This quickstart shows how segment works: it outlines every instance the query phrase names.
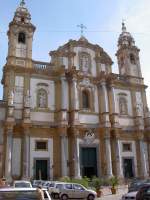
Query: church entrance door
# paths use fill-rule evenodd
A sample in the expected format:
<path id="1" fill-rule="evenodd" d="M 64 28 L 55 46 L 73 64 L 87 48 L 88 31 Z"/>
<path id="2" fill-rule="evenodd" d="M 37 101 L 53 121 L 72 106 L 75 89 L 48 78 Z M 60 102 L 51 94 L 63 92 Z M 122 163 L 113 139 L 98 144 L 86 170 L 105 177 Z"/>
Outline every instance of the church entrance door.
<path id="1" fill-rule="evenodd" d="M 131 158 L 124 158 L 123 161 L 124 177 L 127 178 L 133 178 L 134 177 L 133 166 L 133 159 Z"/>
<path id="2" fill-rule="evenodd" d="M 36 170 L 35 168 L 36 172 L 36 180 L 47 180 L 48 178 L 48 160 L 47 159 L 43 159 L 39 160 L 41 159 L 37 159 L 35 160 Z"/>
<path id="3" fill-rule="evenodd" d="M 91 147 L 81 147 L 80 152 L 80 158 L 82 178 L 83 177 L 85 176 L 90 178 L 94 176 L 97 176 L 97 151 L 95 150 L 98 150 L 94 147 L 95 148 Z"/>

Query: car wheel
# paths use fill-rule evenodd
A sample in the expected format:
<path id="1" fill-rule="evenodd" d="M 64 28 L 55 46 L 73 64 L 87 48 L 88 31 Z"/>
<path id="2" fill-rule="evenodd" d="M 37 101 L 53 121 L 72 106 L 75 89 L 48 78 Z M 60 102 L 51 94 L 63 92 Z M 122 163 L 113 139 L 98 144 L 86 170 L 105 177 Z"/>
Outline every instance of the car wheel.
<path id="1" fill-rule="evenodd" d="M 87 198 L 87 200 L 94 200 L 95 199 L 94 195 L 90 194 Z"/>
<path id="2" fill-rule="evenodd" d="M 55 199 L 59 199 L 59 194 L 55 193 L 54 196 Z"/>
<path id="3" fill-rule="evenodd" d="M 68 196 L 65 194 L 64 193 L 61 197 L 61 200 L 68 200 Z"/>

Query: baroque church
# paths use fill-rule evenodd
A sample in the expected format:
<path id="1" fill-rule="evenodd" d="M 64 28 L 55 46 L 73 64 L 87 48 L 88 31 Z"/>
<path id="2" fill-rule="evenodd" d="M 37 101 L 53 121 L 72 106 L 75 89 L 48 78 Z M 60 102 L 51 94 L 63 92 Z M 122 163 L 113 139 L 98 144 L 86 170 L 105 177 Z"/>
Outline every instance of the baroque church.
<path id="1" fill-rule="evenodd" d="M 80 178 L 85 176 L 90 177 L 94 176 L 101 177 L 107 177 L 116 176 L 120 179 L 138 177 L 149 177 L 150 173 L 149 169 L 150 165 L 150 116 L 147 104 L 146 95 L 146 86 L 142 77 L 139 54 L 139 50 L 131 34 L 128 32 L 124 23 L 122 23 L 122 31 L 119 37 L 116 56 L 118 61 L 119 74 L 112 73 L 112 60 L 102 47 L 91 43 L 82 35 L 79 40 L 70 40 L 61 46 L 56 50 L 49 53 L 51 60 L 50 62 L 37 61 L 32 59 L 32 46 L 34 35 L 36 28 L 31 22 L 31 16 L 24 2 L 22 0 L 15 12 L 13 19 L 9 25 L 8 34 L 8 53 L 6 63 L 3 69 L 2 86 L 3 84 L 3 100 L 0 101 L 0 177 L 6 177 L 10 182 L 14 179 L 28 178 L 33 179 L 53 180 L 65 176 Z"/>

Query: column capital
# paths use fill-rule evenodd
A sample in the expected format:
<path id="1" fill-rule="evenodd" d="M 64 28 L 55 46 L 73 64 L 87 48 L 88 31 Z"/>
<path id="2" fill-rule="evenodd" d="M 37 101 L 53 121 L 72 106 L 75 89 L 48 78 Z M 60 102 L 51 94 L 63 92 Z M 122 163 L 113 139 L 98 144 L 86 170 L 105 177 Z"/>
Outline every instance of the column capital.
<path id="1" fill-rule="evenodd" d="M 13 133 L 13 131 L 14 125 L 10 124 L 12 125 L 8 124 L 6 126 L 6 134 L 10 133 L 8 134 Z"/>

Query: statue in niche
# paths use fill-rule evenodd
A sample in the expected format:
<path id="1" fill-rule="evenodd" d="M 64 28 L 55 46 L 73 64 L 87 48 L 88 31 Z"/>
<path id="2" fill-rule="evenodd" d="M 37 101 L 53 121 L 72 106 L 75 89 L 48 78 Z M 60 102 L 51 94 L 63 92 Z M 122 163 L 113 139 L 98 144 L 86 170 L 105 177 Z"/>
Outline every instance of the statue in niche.
<path id="1" fill-rule="evenodd" d="M 26 107 L 30 107 L 30 93 L 28 89 L 27 91 L 24 102 L 25 106 Z"/>
<path id="2" fill-rule="evenodd" d="M 126 99 L 124 98 L 120 98 L 119 101 L 120 114 L 127 114 L 127 106 Z"/>
<path id="3" fill-rule="evenodd" d="M 137 116 L 141 116 L 142 113 L 141 108 L 142 110 L 142 105 L 139 103 L 137 103 L 136 106 L 136 112 Z"/>
<path id="4" fill-rule="evenodd" d="M 14 104 L 14 94 L 13 90 L 11 91 L 10 91 L 8 99 L 8 105 L 11 106 Z"/>
<path id="5" fill-rule="evenodd" d="M 38 107 L 41 108 L 46 108 L 47 106 L 47 94 L 45 90 L 42 90 L 38 91 Z"/>
<path id="6" fill-rule="evenodd" d="M 82 69 L 84 72 L 88 72 L 89 68 L 89 56 L 85 54 L 83 54 L 82 56 L 81 54 L 80 62 Z"/>

